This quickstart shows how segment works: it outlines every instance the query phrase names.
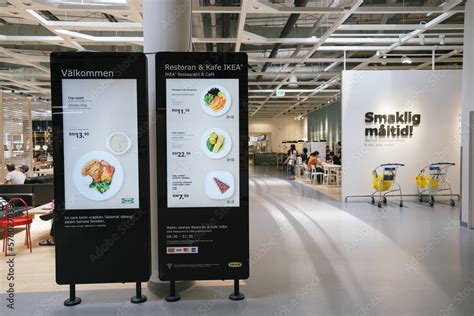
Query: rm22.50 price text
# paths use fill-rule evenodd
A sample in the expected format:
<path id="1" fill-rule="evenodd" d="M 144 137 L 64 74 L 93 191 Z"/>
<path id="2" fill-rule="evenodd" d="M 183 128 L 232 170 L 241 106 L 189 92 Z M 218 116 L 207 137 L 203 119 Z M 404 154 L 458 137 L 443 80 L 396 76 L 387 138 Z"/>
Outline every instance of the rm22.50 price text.
<path id="1" fill-rule="evenodd" d="M 172 152 L 172 156 L 176 156 L 178 158 L 185 158 L 191 155 L 191 152 Z"/>

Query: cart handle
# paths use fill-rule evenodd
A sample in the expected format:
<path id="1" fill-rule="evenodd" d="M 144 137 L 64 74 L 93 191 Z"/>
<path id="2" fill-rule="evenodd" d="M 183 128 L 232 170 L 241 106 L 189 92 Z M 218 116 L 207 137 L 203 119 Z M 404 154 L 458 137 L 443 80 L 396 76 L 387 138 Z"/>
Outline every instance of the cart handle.
<path id="1" fill-rule="evenodd" d="M 404 164 L 400 163 L 384 163 L 386 164 L 381 164 L 380 167 L 393 166 L 405 166 Z"/>
<path id="2" fill-rule="evenodd" d="M 452 166 L 456 165 L 455 163 L 447 162 L 436 162 L 438 163 L 434 163 L 430 164 L 430 166 L 443 165 L 447 165 Z"/>

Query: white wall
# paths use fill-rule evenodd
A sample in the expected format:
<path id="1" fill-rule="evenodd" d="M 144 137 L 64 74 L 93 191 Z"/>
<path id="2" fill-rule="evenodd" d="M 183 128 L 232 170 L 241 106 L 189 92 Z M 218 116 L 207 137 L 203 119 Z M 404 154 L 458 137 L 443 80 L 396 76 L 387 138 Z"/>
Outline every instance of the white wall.
<path id="1" fill-rule="evenodd" d="M 249 121 L 249 134 L 271 133 L 271 150 L 274 152 L 285 152 L 289 149 L 283 146 L 281 141 L 307 139 L 307 124 L 306 119 L 300 120 L 295 120 L 291 118 L 259 119 L 259 118 L 254 119 L 250 118 Z"/>
<path id="2" fill-rule="evenodd" d="M 469 152 L 474 149 L 469 148 L 469 112 L 474 111 L 474 0 L 468 0 L 466 4 L 465 15 L 464 51 L 463 74 L 463 87 L 462 110 L 462 128 L 463 164 L 462 168 L 463 172 L 462 195 L 463 199 L 462 204 L 462 222 L 470 223 L 469 227 L 474 228 L 474 214 L 469 217 L 469 179 L 468 175 L 470 174 L 469 165 Z"/>
<path id="3" fill-rule="evenodd" d="M 428 71 L 414 70 L 412 71 L 343 71 L 342 94 L 342 160 L 343 168 L 342 191 L 343 197 L 350 195 L 363 195 L 371 193 L 372 170 L 381 163 L 394 162 L 404 163 L 406 166 L 399 170 L 398 179 L 405 194 L 418 194 L 415 178 L 419 171 L 429 163 L 442 161 L 455 162 L 456 166 L 451 168 L 448 176 L 455 193 L 459 193 L 460 171 L 460 148 L 459 121 L 461 106 L 461 71 Z M 364 129 L 376 126 L 365 122 L 365 113 L 370 112 L 388 114 L 398 112 L 410 111 L 421 116 L 421 122 L 414 130 L 413 136 L 404 138 L 366 138 Z"/>

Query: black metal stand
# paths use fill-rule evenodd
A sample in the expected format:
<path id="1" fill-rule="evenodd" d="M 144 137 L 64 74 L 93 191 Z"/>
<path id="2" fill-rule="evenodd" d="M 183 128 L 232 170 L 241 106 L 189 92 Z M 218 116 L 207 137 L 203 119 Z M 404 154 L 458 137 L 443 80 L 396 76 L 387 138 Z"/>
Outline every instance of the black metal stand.
<path id="1" fill-rule="evenodd" d="M 166 301 L 169 302 L 175 302 L 180 300 L 181 298 L 179 294 L 176 294 L 176 286 L 175 281 L 170 281 L 170 295 L 165 298 Z"/>
<path id="2" fill-rule="evenodd" d="M 228 296 L 230 300 L 238 301 L 242 300 L 246 297 L 245 296 L 244 294 L 240 292 L 239 287 L 239 280 L 238 279 L 234 280 L 234 292 Z"/>
<path id="3" fill-rule="evenodd" d="M 70 298 L 64 301 L 64 305 L 70 307 L 77 305 L 81 303 L 81 298 L 77 297 L 76 298 L 75 284 L 70 284 Z"/>
<path id="4" fill-rule="evenodd" d="M 136 296 L 132 297 L 131 300 L 132 303 L 137 304 L 142 303 L 147 301 L 147 297 L 144 295 L 142 295 L 142 291 L 141 282 L 136 282 Z"/>

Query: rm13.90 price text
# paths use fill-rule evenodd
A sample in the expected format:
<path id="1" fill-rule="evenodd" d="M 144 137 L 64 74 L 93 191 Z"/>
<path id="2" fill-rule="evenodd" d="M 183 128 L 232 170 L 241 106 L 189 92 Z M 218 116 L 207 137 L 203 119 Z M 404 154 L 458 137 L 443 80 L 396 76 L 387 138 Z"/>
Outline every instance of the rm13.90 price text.
<path id="1" fill-rule="evenodd" d="M 69 136 L 72 137 L 79 139 L 83 139 L 91 135 L 90 134 L 89 132 L 69 132 Z"/>

